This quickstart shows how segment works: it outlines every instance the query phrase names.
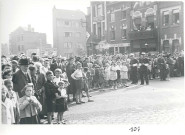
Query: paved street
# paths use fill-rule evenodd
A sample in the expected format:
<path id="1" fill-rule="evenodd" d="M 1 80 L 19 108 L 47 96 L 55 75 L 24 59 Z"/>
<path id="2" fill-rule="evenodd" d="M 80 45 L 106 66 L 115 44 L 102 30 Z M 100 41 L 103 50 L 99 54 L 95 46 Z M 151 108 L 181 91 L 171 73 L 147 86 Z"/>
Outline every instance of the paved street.
<path id="1" fill-rule="evenodd" d="M 169 81 L 164 81 L 154 80 L 150 81 L 150 86 L 139 86 L 131 88 L 115 90 L 111 91 L 109 90 L 101 92 L 94 92 L 92 95 L 95 102 L 82 104 L 83 105 L 73 105 L 69 109 L 69 111 L 65 112 L 64 117 L 67 121 L 67 124 L 173 124 L 178 123 L 180 124 L 185 122 L 184 111 L 184 78 L 180 77 L 181 78 L 173 78 Z M 83 99 L 86 100 L 86 98 Z"/>

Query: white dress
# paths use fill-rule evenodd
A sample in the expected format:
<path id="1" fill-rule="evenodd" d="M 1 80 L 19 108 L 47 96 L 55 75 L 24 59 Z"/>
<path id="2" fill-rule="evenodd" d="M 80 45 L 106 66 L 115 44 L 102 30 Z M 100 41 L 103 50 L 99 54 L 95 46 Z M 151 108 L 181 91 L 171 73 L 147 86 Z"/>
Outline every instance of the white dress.
<path id="1" fill-rule="evenodd" d="M 6 98 L 5 101 L 6 102 L 1 102 L 1 117 L 2 119 L 1 120 L 2 124 L 10 124 L 15 123 L 14 113 L 13 112 L 13 108 L 12 101 L 10 99 Z"/>
<path id="2" fill-rule="evenodd" d="M 120 66 L 121 71 L 120 72 L 121 79 L 128 79 L 128 70 L 127 66 L 121 65 L 123 66 Z"/>
<path id="3" fill-rule="evenodd" d="M 113 66 L 113 64 L 110 69 L 110 80 L 116 80 L 117 78 L 117 66 Z"/>
<path id="4" fill-rule="evenodd" d="M 105 78 L 103 78 L 107 81 L 110 80 L 110 65 L 109 67 L 105 67 Z"/>
<path id="5" fill-rule="evenodd" d="M 59 82 L 63 80 L 62 79 L 60 76 L 59 78 L 55 77 L 53 80 L 53 81 L 57 86 Z"/>

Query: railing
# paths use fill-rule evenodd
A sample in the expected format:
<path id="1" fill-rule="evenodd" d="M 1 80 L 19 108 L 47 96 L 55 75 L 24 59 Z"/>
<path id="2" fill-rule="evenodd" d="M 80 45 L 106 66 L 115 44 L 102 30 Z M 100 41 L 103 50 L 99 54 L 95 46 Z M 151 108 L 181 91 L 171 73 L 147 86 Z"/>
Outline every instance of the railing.
<path id="1" fill-rule="evenodd" d="M 147 31 L 146 30 L 144 31 L 132 31 L 128 33 L 130 41 L 131 40 L 144 39 L 153 38 L 157 38 L 157 30 L 155 29 Z"/>

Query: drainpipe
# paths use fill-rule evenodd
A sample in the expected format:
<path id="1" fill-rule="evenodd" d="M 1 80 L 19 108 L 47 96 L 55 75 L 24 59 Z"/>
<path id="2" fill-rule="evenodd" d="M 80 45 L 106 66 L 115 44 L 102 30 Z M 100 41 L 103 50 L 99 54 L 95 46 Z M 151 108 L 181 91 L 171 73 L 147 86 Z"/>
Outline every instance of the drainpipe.
<path id="1" fill-rule="evenodd" d="M 157 18 L 156 16 L 157 20 L 157 42 L 158 44 L 157 49 L 160 54 L 161 50 L 161 46 L 160 35 L 160 21 L 161 23 L 160 13 L 159 2 L 157 2 L 156 6 L 157 4 Z"/>

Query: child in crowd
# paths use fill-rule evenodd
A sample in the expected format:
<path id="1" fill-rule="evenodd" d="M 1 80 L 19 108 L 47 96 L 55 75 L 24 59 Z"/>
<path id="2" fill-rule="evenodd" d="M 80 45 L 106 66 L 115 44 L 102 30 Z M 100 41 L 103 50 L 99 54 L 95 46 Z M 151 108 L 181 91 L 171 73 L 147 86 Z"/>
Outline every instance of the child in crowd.
<path id="1" fill-rule="evenodd" d="M 106 63 L 105 66 L 105 73 L 104 77 L 105 81 L 105 86 L 108 87 L 109 87 L 110 73 L 110 67 L 109 63 Z"/>
<path id="2" fill-rule="evenodd" d="M 76 94 L 75 93 L 76 100 L 76 104 L 78 104 L 85 103 L 85 102 L 81 100 L 82 94 L 82 86 L 83 88 L 82 83 L 83 83 L 82 80 L 83 76 L 82 65 L 80 62 L 77 62 L 76 65 L 76 69 L 72 75 L 71 73 L 71 77 L 75 80 Z"/>
<path id="3" fill-rule="evenodd" d="M 2 77 L 3 79 L 7 79 L 12 80 L 12 70 L 11 69 L 8 69 L 4 70 Z"/>
<path id="4" fill-rule="evenodd" d="M 169 82 L 170 78 L 170 71 L 169 64 L 166 64 L 166 80 L 168 80 Z"/>
<path id="5" fill-rule="evenodd" d="M 99 65 L 96 64 L 94 65 L 95 69 L 95 75 L 93 77 L 93 83 L 94 89 L 98 89 L 99 87 L 99 67 L 100 69 Z"/>
<path id="6" fill-rule="evenodd" d="M 68 80 L 68 78 L 65 70 L 63 70 L 61 74 L 62 75 L 60 75 L 63 80 Z"/>
<path id="7" fill-rule="evenodd" d="M 55 69 L 54 73 L 55 75 L 53 79 L 53 81 L 56 85 L 62 80 L 61 73 L 62 75 L 62 70 L 58 68 L 56 69 Z"/>
<path id="8" fill-rule="evenodd" d="M 84 90 L 86 93 L 88 100 L 88 102 L 92 102 L 94 101 L 90 99 L 91 96 L 89 94 L 89 90 L 88 81 L 88 77 L 90 77 L 90 72 L 89 72 L 87 67 L 85 67 L 84 70 L 83 75 L 84 75 L 83 79 L 84 83 Z"/>
<path id="9" fill-rule="evenodd" d="M 55 110 L 55 97 L 56 99 L 55 93 L 57 93 L 58 87 L 53 81 L 53 73 L 52 71 L 48 71 L 47 73 L 46 71 L 46 76 L 47 80 L 45 84 L 44 85 L 45 91 L 46 101 L 45 99 L 47 108 L 47 114 L 48 124 L 51 124 L 52 117 L 53 113 Z"/>
<path id="10" fill-rule="evenodd" d="M 99 68 L 99 82 L 98 80 L 99 84 L 99 88 L 101 88 L 99 89 L 104 88 L 105 82 L 104 78 L 105 76 L 105 72 L 103 67 Z"/>
<path id="11" fill-rule="evenodd" d="M 56 108 L 55 112 L 57 112 L 57 124 L 65 124 L 65 121 L 63 121 L 63 113 L 68 109 L 67 104 L 67 93 L 65 87 L 65 83 L 64 81 L 60 81 L 58 84 L 59 87 L 57 92 L 55 93 L 56 99 Z"/>
<path id="12" fill-rule="evenodd" d="M 22 92 L 23 90 L 24 95 L 23 97 L 19 99 L 20 116 L 20 124 L 40 124 L 40 119 L 39 121 L 38 112 L 36 111 L 40 110 L 41 112 L 42 108 L 42 107 L 40 103 L 34 95 L 33 97 L 33 85 L 32 83 L 28 83 L 23 89 Z"/>
<path id="13" fill-rule="evenodd" d="M 110 77 L 112 88 L 110 89 L 117 89 L 117 66 L 115 61 L 113 61 L 111 65 L 110 72 Z"/>
<path id="14" fill-rule="evenodd" d="M 121 66 L 121 62 L 119 61 L 117 61 L 117 84 L 119 88 L 121 85 L 121 79 L 120 72 L 121 68 L 120 70 Z"/>
<path id="15" fill-rule="evenodd" d="M 19 123 L 19 113 L 20 115 L 18 104 L 18 98 L 16 94 L 13 90 L 13 84 L 11 80 L 7 79 L 5 79 L 4 82 L 4 84 L 8 90 L 7 97 L 11 100 L 13 108 L 14 116 L 15 120 L 15 124 Z"/>
<path id="16" fill-rule="evenodd" d="M 12 102 L 8 97 L 7 99 L 8 88 L 7 90 L 6 86 L 2 85 L 1 92 L 1 97 L 2 95 L 1 100 L 2 100 L 1 105 L 1 116 L 2 114 L 1 118 L 2 124 L 11 124 L 15 123 L 13 108 Z"/>
<path id="17" fill-rule="evenodd" d="M 93 88 L 92 82 L 93 84 L 93 78 L 95 74 L 95 69 L 94 71 L 93 64 L 92 63 L 88 63 L 89 70 L 90 74 L 90 76 L 87 76 L 88 80 L 88 84 L 90 90 L 91 89 Z"/>
<path id="18" fill-rule="evenodd" d="M 120 75 L 122 86 L 128 87 L 127 83 L 128 77 L 128 67 L 126 65 L 126 61 L 123 61 L 121 66 L 120 67 Z"/>

